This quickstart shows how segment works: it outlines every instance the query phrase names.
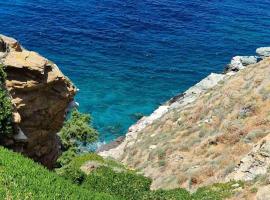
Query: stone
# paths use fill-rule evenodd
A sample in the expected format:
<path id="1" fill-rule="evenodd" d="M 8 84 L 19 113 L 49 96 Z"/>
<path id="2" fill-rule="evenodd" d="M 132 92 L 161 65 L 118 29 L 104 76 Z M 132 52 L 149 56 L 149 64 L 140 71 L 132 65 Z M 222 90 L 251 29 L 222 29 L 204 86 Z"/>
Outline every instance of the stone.
<path id="1" fill-rule="evenodd" d="M 15 39 L 0 35 L 0 39 L 8 49 L 7 54 L 0 61 L 5 67 L 7 78 L 5 84 L 14 106 L 13 120 L 16 127 L 20 127 L 14 137 L 15 141 L 13 145 L 9 145 L 10 148 L 23 154 L 41 163 L 49 168 L 53 168 L 56 161 L 61 152 L 59 151 L 60 141 L 56 134 L 62 127 L 65 117 L 67 107 L 74 99 L 76 93 L 76 89 L 72 82 L 62 74 L 57 65 L 35 52 L 24 49 L 20 45 Z M 28 141 L 26 143 L 21 141 Z M 6 146 L 5 142 L 3 145 Z"/>
<path id="2" fill-rule="evenodd" d="M 12 137 L 17 141 L 22 141 L 20 142 L 24 141 L 28 141 L 26 140 L 28 139 L 24 133 L 21 129 L 20 127 L 16 128 L 18 129 L 17 132 L 17 134 Z"/>
<path id="3" fill-rule="evenodd" d="M 247 66 L 249 65 L 258 63 L 258 62 L 262 59 L 257 56 L 241 56 L 241 57 L 240 59 L 243 66 Z"/>
<path id="4" fill-rule="evenodd" d="M 227 174 L 226 181 L 233 180 L 250 181 L 254 179 L 259 175 L 266 175 L 270 166 L 270 135 L 268 135 L 265 137 L 257 143 L 249 153 L 244 157 L 243 157 L 236 167 L 234 171 L 228 175 Z"/>
<path id="5" fill-rule="evenodd" d="M 19 124 L 21 121 L 21 117 L 19 113 L 18 112 L 14 112 L 13 115 L 13 121 L 15 124 Z"/>
<path id="6" fill-rule="evenodd" d="M 3 62 L 4 65 L 8 67 L 17 68 L 28 68 L 28 70 L 33 71 L 37 71 L 41 73 L 42 75 L 46 69 L 47 63 L 48 65 L 48 60 L 44 58 L 35 52 L 27 51 L 18 52 L 16 51 L 12 51 L 6 56 Z"/>
<path id="7" fill-rule="evenodd" d="M 17 40 L 13 38 L 5 36 L 6 35 L 0 35 L 1 40 L 5 42 L 3 43 L 5 43 L 7 48 L 11 51 L 16 51 L 21 52 L 23 49 Z"/>
<path id="8" fill-rule="evenodd" d="M 236 72 L 240 70 L 245 68 L 245 67 L 249 65 L 258 63 L 261 59 L 260 57 L 256 56 L 236 56 L 232 58 L 230 64 L 228 64 L 225 70 L 225 74 L 226 73 L 233 71 L 231 72 Z"/>
<path id="9" fill-rule="evenodd" d="M 270 55 L 270 47 L 261 47 L 257 49 L 256 52 L 259 56 L 265 57 L 269 57 Z"/>

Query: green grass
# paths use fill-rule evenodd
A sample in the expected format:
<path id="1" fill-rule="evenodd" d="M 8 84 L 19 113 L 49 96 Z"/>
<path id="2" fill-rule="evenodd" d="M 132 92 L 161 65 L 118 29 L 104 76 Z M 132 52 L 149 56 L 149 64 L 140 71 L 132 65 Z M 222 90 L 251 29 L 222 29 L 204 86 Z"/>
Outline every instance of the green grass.
<path id="1" fill-rule="evenodd" d="M 121 165 L 111 160 L 108 161 L 95 154 L 88 154 L 77 157 L 69 163 L 73 165 L 65 172 L 67 176 L 73 170 L 79 170 L 80 166 L 91 159 L 108 165 L 99 167 L 87 176 L 84 174 L 83 180 L 78 184 L 74 184 L 69 180 L 63 178 L 54 173 L 49 171 L 40 165 L 21 155 L 0 147 L 0 199 L 27 200 L 90 200 L 94 199 L 99 200 L 118 200 L 122 199 L 131 200 L 203 200 L 221 200 L 231 196 L 236 188 L 244 186 L 241 182 L 220 183 L 205 187 L 199 188 L 196 193 L 191 194 L 185 189 L 164 190 L 150 191 L 151 180 L 125 168 Z M 118 173 L 112 169 L 117 166 L 126 169 Z"/>
<path id="2" fill-rule="evenodd" d="M 15 153 L 0 147 L 0 199 L 27 200 L 25 199 L 38 200 L 57 200 L 89 200 L 93 199 L 100 200 L 117 200 L 121 198 L 107 194 L 95 192 L 92 190 L 87 190 L 83 188 L 76 185 L 52 172 L 49 171 L 43 167 L 35 163 L 31 160 L 22 156 L 22 155 Z"/>

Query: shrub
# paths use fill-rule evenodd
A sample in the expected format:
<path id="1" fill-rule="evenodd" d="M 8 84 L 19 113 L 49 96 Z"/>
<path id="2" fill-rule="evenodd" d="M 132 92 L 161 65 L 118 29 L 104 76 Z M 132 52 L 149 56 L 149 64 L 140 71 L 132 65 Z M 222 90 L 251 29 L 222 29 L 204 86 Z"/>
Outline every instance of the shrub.
<path id="1" fill-rule="evenodd" d="M 135 200 L 140 199 L 141 194 L 150 190 L 151 180 L 147 178 L 140 175 L 130 172 L 116 172 L 111 169 L 112 168 L 106 167 L 100 167 L 94 171 L 87 176 L 82 186 L 85 188 L 93 190 L 97 192 L 105 192 L 113 195 L 120 196 L 126 199 L 131 200 Z"/>
<path id="2" fill-rule="evenodd" d="M 98 138 L 98 133 L 94 128 L 90 126 L 91 124 L 91 119 L 90 115 L 80 113 L 78 110 L 74 109 L 71 114 L 71 115 L 70 119 L 66 122 L 65 123 L 59 134 L 61 138 L 64 149 L 66 150 L 70 148 L 78 148 L 79 144 L 81 143 L 85 144 L 87 143 L 91 143 L 95 142 Z"/>
<path id="3" fill-rule="evenodd" d="M 77 150 L 78 149 L 72 148 L 68 149 L 67 151 L 63 152 L 61 156 L 58 159 L 56 165 L 57 168 L 60 168 L 66 165 L 71 162 L 71 160 L 77 156 Z"/>

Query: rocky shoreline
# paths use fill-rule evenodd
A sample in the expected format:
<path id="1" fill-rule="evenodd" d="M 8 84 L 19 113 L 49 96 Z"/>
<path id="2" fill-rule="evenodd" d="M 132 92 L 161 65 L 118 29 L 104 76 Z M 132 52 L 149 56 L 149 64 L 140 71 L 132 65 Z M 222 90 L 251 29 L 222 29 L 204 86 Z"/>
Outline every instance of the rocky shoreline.
<path id="1" fill-rule="evenodd" d="M 232 58 L 230 63 L 226 66 L 223 74 L 212 73 L 208 76 L 195 85 L 190 88 L 185 92 L 175 96 L 168 101 L 164 104 L 157 108 L 150 116 L 146 116 L 142 118 L 136 123 L 129 128 L 127 133 L 125 137 L 117 140 L 112 142 L 112 144 L 107 144 L 105 148 L 101 147 L 98 151 L 98 154 L 104 157 L 110 157 L 121 161 L 121 157 L 126 147 L 133 145 L 137 138 L 138 133 L 142 130 L 148 125 L 152 124 L 156 120 L 160 118 L 170 110 L 184 106 L 193 102 L 200 96 L 200 94 L 216 86 L 219 82 L 224 80 L 231 76 L 235 75 L 238 71 L 244 69 L 246 66 L 255 64 L 267 57 L 270 57 L 270 47 L 262 47 L 255 50 L 258 55 L 248 56 L 236 56 Z"/>

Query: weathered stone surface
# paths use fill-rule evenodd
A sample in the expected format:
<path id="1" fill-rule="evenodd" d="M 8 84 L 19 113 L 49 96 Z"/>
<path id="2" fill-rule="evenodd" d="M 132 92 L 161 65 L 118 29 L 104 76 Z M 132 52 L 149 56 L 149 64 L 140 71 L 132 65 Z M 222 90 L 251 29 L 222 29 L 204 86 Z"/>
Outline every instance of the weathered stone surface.
<path id="1" fill-rule="evenodd" d="M 6 86 L 12 99 L 12 102 L 15 108 L 13 116 L 16 128 L 19 134 L 15 134 L 13 144 L 9 142 L 11 148 L 22 153 L 47 166 L 52 167 L 59 154 L 59 141 L 56 134 L 62 126 L 69 103 L 73 101 L 73 98 L 76 92 L 76 89 L 73 85 L 62 73 L 55 64 L 35 52 L 25 50 L 15 39 L 0 35 L 0 41 L 4 41 L 4 45 L 6 48 L 5 56 L 0 61 L 5 65 L 5 69 L 7 74 Z"/>
<path id="2" fill-rule="evenodd" d="M 262 139 L 259 143 L 256 144 L 250 153 L 243 158 L 233 172 L 226 177 L 226 180 L 237 180 L 248 181 L 252 180 L 259 175 L 266 175 L 270 166 L 270 135 L 267 135 L 266 137 Z"/>
<path id="3" fill-rule="evenodd" d="M 233 57 L 230 63 L 230 64 L 227 65 L 225 72 L 229 72 L 231 71 L 235 72 L 245 68 L 245 67 L 249 65 L 258 63 L 261 59 L 260 57 L 256 56 L 237 56 Z"/>
<path id="4" fill-rule="evenodd" d="M 10 51 L 16 51 L 20 52 L 24 49 L 23 48 L 16 39 L 9 37 L 8 37 L 4 35 L 0 35 L 1 40 L 3 41 L 5 45 L 7 50 Z"/>
<path id="5" fill-rule="evenodd" d="M 264 57 L 269 57 L 270 55 L 270 47 L 260 47 L 262 48 L 258 48 L 256 51 L 257 54 Z"/>

